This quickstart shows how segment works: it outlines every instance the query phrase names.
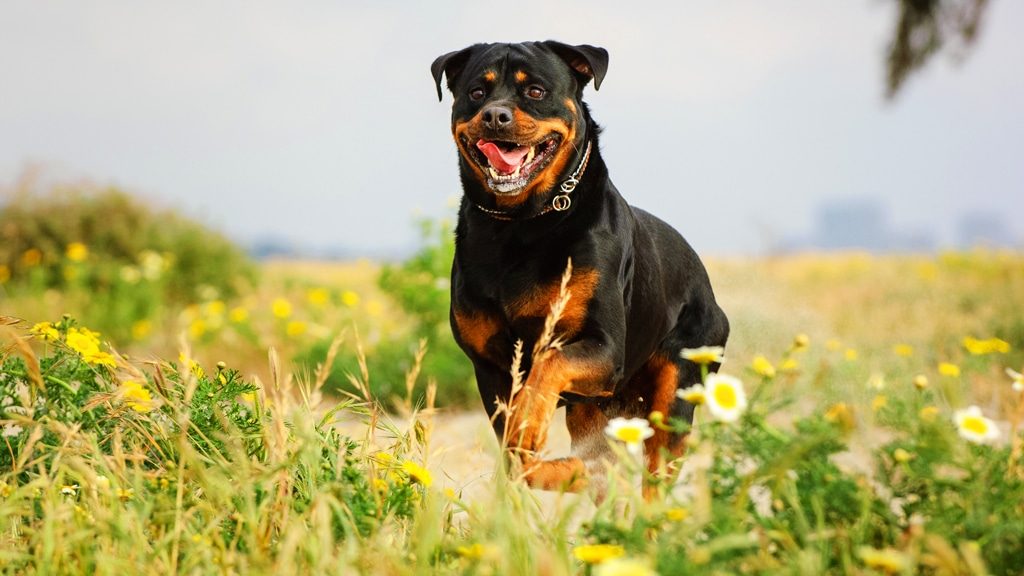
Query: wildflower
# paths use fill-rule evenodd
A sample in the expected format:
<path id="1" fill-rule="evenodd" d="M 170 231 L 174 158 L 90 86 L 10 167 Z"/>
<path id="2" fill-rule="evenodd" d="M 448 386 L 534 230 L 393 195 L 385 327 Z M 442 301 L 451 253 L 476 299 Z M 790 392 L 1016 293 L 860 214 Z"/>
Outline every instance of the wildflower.
<path id="1" fill-rule="evenodd" d="M 992 441 L 999 437 L 999 433 L 994 422 L 983 416 L 980 408 L 973 405 L 965 409 L 954 412 L 954 421 L 958 429 L 960 436 L 973 443 L 980 444 Z"/>
<path id="2" fill-rule="evenodd" d="M 18 436 L 22 433 L 24 429 L 20 425 L 14 424 L 8 424 L 3 427 L 2 432 L 0 432 L 0 437 L 6 438 L 10 438 Z"/>
<path id="3" fill-rule="evenodd" d="M 880 373 L 873 373 L 870 377 L 867 383 L 868 387 L 874 390 L 883 390 L 886 386 L 886 381 L 884 375 Z"/>
<path id="4" fill-rule="evenodd" d="M 751 368 L 755 373 L 764 378 L 773 378 L 776 374 L 775 368 L 769 360 L 764 355 L 756 355 L 752 361 Z"/>
<path id="5" fill-rule="evenodd" d="M 305 322 L 297 321 L 289 321 L 286 326 L 286 332 L 287 336 L 292 337 L 297 337 L 302 335 L 307 331 L 307 326 Z"/>
<path id="6" fill-rule="evenodd" d="M 70 347 L 80 355 L 87 364 L 106 366 L 112 368 L 116 367 L 116 363 L 112 355 L 100 350 L 99 334 L 84 328 L 79 328 L 73 327 L 68 330 L 65 341 Z"/>
<path id="7" fill-rule="evenodd" d="M 844 353 L 844 358 L 848 361 L 856 361 L 858 358 L 858 353 L 856 349 L 852 348 L 847 348 Z"/>
<path id="8" fill-rule="evenodd" d="M 961 376 L 961 370 L 959 366 L 955 364 L 947 362 L 941 362 L 938 366 L 939 373 L 943 376 L 954 378 Z"/>
<path id="9" fill-rule="evenodd" d="M 389 487 L 386 481 L 380 478 L 374 478 L 372 481 L 372 486 L 375 492 L 379 494 L 385 494 Z"/>
<path id="10" fill-rule="evenodd" d="M 783 372 L 790 372 L 788 373 L 796 372 L 799 368 L 799 364 L 796 359 L 792 358 L 786 358 L 781 364 L 779 369 Z"/>
<path id="11" fill-rule="evenodd" d="M 695 384 L 695 385 L 677 391 L 677 396 L 687 402 L 694 405 L 701 405 L 705 403 L 706 399 L 704 386 L 701 384 Z"/>
<path id="12" fill-rule="evenodd" d="M 153 281 L 158 279 L 169 265 L 170 261 L 154 251 L 150 250 L 145 250 L 139 254 L 139 259 L 142 270 L 142 274 L 149 280 Z"/>
<path id="13" fill-rule="evenodd" d="M 179 361 L 182 365 L 186 366 L 189 371 L 192 372 L 195 377 L 200 379 L 205 377 L 205 372 L 198 362 L 187 356 L 183 352 L 179 354 Z"/>
<path id="14" fill-rule="evenodd" d="M 121 488 L 117 490 L 117 496 L 122 502 L 126 502 L 134 498 L 134 490 L 131 488 Z"/>
<path id="15" fill-rule="evenodd" d="M 933 405 L 929 405 L 922 408 L 919 412 L 919 418 L 926 422 L 933 422 L 939 414 L 939 408 Z"/>
<path id="16" fill-rule="evenodd" d="M 322 307 L 327 304 L 330 294 L 327 289 L 321 288 L 313 288 L 307 291 L 307 299 L 310 304 L 317 307 Z"/>
<path id="17" fill-rule="evenodd" d="M 59 339 L 59 331 L 49 322 L 41 322 L 36 324 L 30 329 L 30 333 L 38 336 L 45 341 L 55 341 Z"/>
<path id="18" fill-rule="evenodd" d="M 923 391 L 929 386 L 929 382 L 927 376 L 923 374 L 917 374 L 913 379 L 913 383 L 915 387 L 919 390 Z"/>
<path id="19" fill-rule="evenodd" d="M 683 349 L 680 354 L 681 357 L 697 364 L 706 365 L 714 363 L 719 363 L 723 361 L 724 348 L 720 346 L 703 346 L 695 349 Z"/>
<path id="20" fill-rule="evenodd" d="M 30 248 L 23 253 L 21 259 L 22 264 L 26 267 L 33 267 L 39 265 L 42 260 L 42 252 L 36 248 Z"/>
<path id="21" fill-rule="evenodd" d="M 10 279 L 11 275 L 10 268 L 6 265 L 0 263 L 0 285 L 4 284 Z"/>
<path id="22" fill-rule="evenodd" d="M 913 346 L 903 343 L 899 343 L 901 344 L 896 344 L 893 348 L 894 353 L 899 356 L 904 357 L 909 357 L 913 356 L 914 352 Z"/>
<path id="23" fill-rule="evenodd" d="M 1010 350 L 1010 344 L 1007 342 L 998 338 L 979 339 L 969 336 L 964 338 L 963 343 L 964 348 L 972 355 L 984 355 L 996 353 L 1007 354 Z"/>
<path id="24" fill-rule="evenodd" d="M 145 413 L 153 409 L 152 398 L 149 392 L 141 383 L 131 380 L 125 380 L 119 388 L 118 393 L 124 403 L 137 412 Z"/>
<path id="25" fill-rule="evenodd" d="M 443 490 L 443 494 L 447 499 L 452 500 L 457 500 L 458 496 L 452 488 L 448 487 Z"/>
<path id="26" fill-rule="evenodd" d="M 914 458 L 914 455 L 902 448 L 897 448 L 893 453 L 893 460 L 899 463 L 904 463 L 909 461 Z"/>
<path id="27" fill-rule="evenodd" d="M 238 306 L 231 309 L 229 314 L 229 318 L 232 322 L 237 323 L 242 323 L 246 321 L 249 317 L 249 313 L 248 309 L 242 306 Z"/>
<path id="28" fill-rule="evenodd" d="M 359 295 L 355 292 L 350 290 L 345 290 L 341 295 L 341 301 L 346 307 L 353 308 L 359 305 L 360 299 Z"/>
<path id="29" fill-rule="evenodd" d="M 432 483 L 432 475 L 426 468 L 410 460 L 407 460 L 402 463 L 402 470 L 407 474 L 411 480 L 420 484 L 428 488 Z"/>
<path id="30" fill-rule="evenodd" d="M 1009 368 L 1006 369 L 1006 374 L 1010 377 L 1013 382 L 1012 387 L 1014 391 L 1019 393 L 1024 392 L 1024 374 L 1021 373 Z"/>
<path id="31" fill-rule="evenodd" d="M 628 452 L 632 454 L 640 454 L 642 451 L 642 441 L 653 436 L 654 431 L 650 426 L 647 420 L 642 418 L 628 418 L 617 417 L 610 420 L 605 429 L 605 434 L 611 438 L 625 443 Z"/>
<path id="32" fill-rule="evenodd" d="M 810 345 L 810 339 L 808 335 L 803 333 L 795 335 L 792 347 L 795 350 L 802 350 L 806 348 Z"/>
<path id="33" fill-rule="evenodd" d="M 78 242 L 71 242 L 66 248 L 65 254 L 68 259 L 74 262 L 83 262 L 88 258 L 89 252 L 88 248 L 84 243 Z"/>
<path id="34" fill-rule="evenodd" d="M 473 560 L 477 560 L 483 557 L 485 550 L 484 546 L 479 543 L 475 543 L 469 546 L 458 546 L 456 549 L 457 554 L 461 557 Z"/>
<path id="35" fill-rule="evenodd" d="M 223 316 L 226 309 L 225 303 L 221 300 L 214 300 L 205 304 L 205 313 L 209 316 Z"/>
<path id="36" fill-rule="evenodd" d="M 872 410 L 876 412 L 887 406 L 888 401 L 887 397 L 883 395 L 876 395 L 873 399 L 871 404 Z"/>
<path id="37" fill-rule="evenodd" d="M 131 327 L 132 339 L 138 341 L 145 339 L 152 331 L 152 323 L 148 320 L 142 319 L 144 320 L 139 320 L 133 323 Z"/>
<path id="38" fill-rule="evenodd" d="M 572 552 L 574 557 L 578 560 L 588 564 L 598 564 L 614 558 L 622 557 L 625 553 L 624 547 L 619 545 L 607 544 L 588 544 L 574 547 Z"/>
<path id="39" fill-rule="evenodd" d="M 61 489 L 61 495 L 73 497 L 77 494 L 79 488 L 79 484 L 73 484 L 71 485 L 63 485 Z"/>
<path id="40" fill-rule="evenodd" d="M 665 514 L 667 520 L 674 522 L 679 522 L 685 520 L 689 515 L 689 511 L 685 508 L 674 507 L 667 510 Z"/>
<path id="41" fill-rule="evenodd" d="M 136 266 L 126 266 L 121 267 L 120 274 L 121 280 L 128 284 L 132 285 L 136 284 L 140 281 L 142 274 Z"/>
<path id="42" fill-rule="evenodd" d="M 907 571 L 910 566 L 910 562 L 907 556 L 903 553 L 892 548 L 878 549 L 864 546 L 859 548 L 858 555 L 863 562 L 867 567 L 882 571 L 889 574 L 894 574 Z"/>
<path id="43" fill-rule="evenodd" d="M 833 405 L 825 412 L 824 416 L 825 420 L 831 423 L 840 425 L 845 430 L 853 430 L 855 423 L 853 413 L 846 403 L 841 402 Z"/>
<path id="44" fill-rule="evenodd" d="M 289 301 L 283 298 L 278 298 L 273 301 L 272 306 L 272 313 L 276 318 L 285 319 L 291 316 L 292 312 L 292 307 Z"/>
<path id="45" fill-rule="evenodd" d="M 645 562 L 640 560 L 629 558 L 613 558 L 596 566 L 593 572 L 593 576 L 657 576 L 657 573 Z"/>
<path id="46" fill-rule="evenodd" d="M 712 416 L 721 421 L 728 422 L 735 422 L 747 407 L 747 398 L 740 379 L 722 374 L 713 373 L 708 375 L 705 384 L 705 393 L 707 406 Z"/>
<path id="47" fill-rule="evenodd" d="M 189 328 L 189 334 L 192 339 L 198 339 L 205 335 L 207 331 L 207 322 L 200 318 L 197 318 L 190 323 Z"/>

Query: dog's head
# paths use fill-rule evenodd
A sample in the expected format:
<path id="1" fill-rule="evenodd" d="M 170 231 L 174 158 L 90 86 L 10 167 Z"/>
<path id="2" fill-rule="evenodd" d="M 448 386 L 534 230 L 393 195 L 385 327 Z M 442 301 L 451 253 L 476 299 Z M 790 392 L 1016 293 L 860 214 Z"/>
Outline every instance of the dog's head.
<path id="1" fill-rule="evenodd" d="M 593 79 L 595 88 L 599 88 L 607 69 L 608 55 L 604 49 L 587 45 L 573 46 L 552 41 L 514 44 L 478 44 L 438 57 L 431 67 L 440 100 L 442 75 L 447 76 L 447 86 L 453 95 L 452 132 L 459 151 L 464 183 L 474 184 L 466 193 L 485 196 L 474 200 L 501 207 L 517 207 L 529 199 L 546 195 L 575 169 L 574 159 L 578 160 L 587 137 L 585 110 L 581 99 L 583 87 Z"/>

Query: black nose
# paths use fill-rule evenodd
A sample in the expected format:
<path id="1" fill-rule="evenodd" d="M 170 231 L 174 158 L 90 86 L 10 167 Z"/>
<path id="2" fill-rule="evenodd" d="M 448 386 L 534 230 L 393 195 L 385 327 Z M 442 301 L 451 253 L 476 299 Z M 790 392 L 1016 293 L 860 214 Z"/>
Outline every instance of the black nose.
<path id="1" fill-rule="evenodd" d="M 511 109 L 505 106 L 497 105 L 492 105 L 485 108 L 482 113 L 482 119 L 485 126 L 490 129 L 494 130 L 507 128 L 512 124 L 513 118 L 513 114 Z"/>

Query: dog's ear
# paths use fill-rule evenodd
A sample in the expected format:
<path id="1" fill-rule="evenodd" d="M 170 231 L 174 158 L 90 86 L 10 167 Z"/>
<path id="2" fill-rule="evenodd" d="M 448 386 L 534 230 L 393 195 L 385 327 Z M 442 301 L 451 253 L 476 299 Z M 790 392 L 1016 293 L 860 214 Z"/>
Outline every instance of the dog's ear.
<path id="1" fill-rule="evenodd" d="M 607 71 L 609 57 L 608 53 L 604 48 L 588 45 L 570 45 L 550 40 L 542 43 L 565 61 L 576 74 L 580 82 L 581 89 L 590 79 L 594 79 L 594 89 L 598 90 Z"/>
<path id="2" fill-rule="evenodd" d="M 443 101 L 443 93 L 441 85 L 442 75 L 447 76 L 447 87 L 451 90 L 458 76 L 461 72 L 472 53 L 479 45 L 479 44 L 442 55 L 435 59 L 431 66 L 431 72 L 435 81 L 439 101 Z"/>

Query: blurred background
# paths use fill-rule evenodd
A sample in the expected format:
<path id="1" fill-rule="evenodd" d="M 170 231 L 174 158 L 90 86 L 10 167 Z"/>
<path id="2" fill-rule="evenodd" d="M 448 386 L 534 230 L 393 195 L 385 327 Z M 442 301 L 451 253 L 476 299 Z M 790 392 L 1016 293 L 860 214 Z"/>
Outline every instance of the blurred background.
<path id="1" fill-rule="evenodd" d="M 596 119 L 606 127 L 601 146 L 614 180 L 629 202 L 651 210 L 680 230 L 708 261 L 717 293 L 733 322 L 733 371 L 761 352 L 777 359 L 796 332 L 805 332 L 856 380 L 898 368 L 915 348 L 925 366 L 971 360 L 962 338 L 999 338 L 1018 367 L 1024 342 L 1024 265 L 1018 249 L 1024 244 L 1024 78 L 1020 66 L 1024 2 L 977 0 L 922 0 L 653 2 L 628 8 L 620 2 L 191 2 L 5 0 L 0 11 L 0 320 L 32 324 L 71 315 L 124 352 L 175 358 L 184 340 L 203 361 L 227 360 L 251 373 L 266 375 L 266 348 L 274 346 L 301 371 L 312 370 L 339 332 L 347 339 L 330 385 L 343 389 L 358 368 L 359 346 L 369 355 L 373 389 L 385 400 L 406 394 L 404 375 L 425 340 L 424 376 L 446 386 L 439 403 L 476 405 L 472 374 L 446 327 L 452 226 L 460 190 L 449 124 L 451 95 L 438 104 L 428 66 L 436 56 L 474 43 L 547 39 L 604 46 L 611 56 L 602 91 L 585 93 Z M 978 367 L 983 383 L 1002 378 L 994 363 Z"/>

